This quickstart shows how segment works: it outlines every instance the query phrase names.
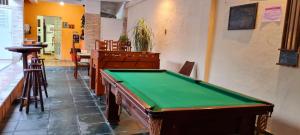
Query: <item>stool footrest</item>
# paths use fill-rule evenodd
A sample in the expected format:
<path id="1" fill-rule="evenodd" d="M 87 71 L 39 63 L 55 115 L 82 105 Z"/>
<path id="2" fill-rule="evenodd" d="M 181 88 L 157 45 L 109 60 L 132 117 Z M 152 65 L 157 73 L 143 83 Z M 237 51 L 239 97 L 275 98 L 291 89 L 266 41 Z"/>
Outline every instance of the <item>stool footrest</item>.
<path id="1" fill-rule="evenodd" d="M 32 72 L 43 71 L 41 69 L 24 69 L 24 72 Z"/>

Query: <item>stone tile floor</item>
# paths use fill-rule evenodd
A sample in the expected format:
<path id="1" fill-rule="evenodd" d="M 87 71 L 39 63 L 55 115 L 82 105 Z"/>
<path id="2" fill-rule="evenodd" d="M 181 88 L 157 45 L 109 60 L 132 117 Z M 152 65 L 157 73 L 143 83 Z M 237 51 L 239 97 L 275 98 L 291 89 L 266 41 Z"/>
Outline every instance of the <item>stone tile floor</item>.
<path id="1" fill-rule="evenodd" d="M 40 108 L 35 109 L 33 105 L 30 106 L 30 111 L 28 115 L 24 111 L 19 113 L 19 105 L 17 102 L 11 110 L 11 115 L 6 117 L 5 120 L 0 123 L 0 134 L 9 135 L 81 135 L 109 135 L 113 134 L 122 135 L 132 134 L 141 135 L 148 134 L 147 129 L 131 117 L 124 111 L 121 113 L 121 120 L 118 126 L 110 126 L 104 115 L 105 105 L 105 97 L 95 97 L 88 88 L 88 80 L 87 73 L 81 71 L 79 80 L 75 80 L 73 77 L 73 71 L 66 68 L 52 68 L 47 70 L 47 77 L 49 85 L 48 88 L 49 98 L 44 98 L 45 104 L 45 111 L 41 113 Z"/>

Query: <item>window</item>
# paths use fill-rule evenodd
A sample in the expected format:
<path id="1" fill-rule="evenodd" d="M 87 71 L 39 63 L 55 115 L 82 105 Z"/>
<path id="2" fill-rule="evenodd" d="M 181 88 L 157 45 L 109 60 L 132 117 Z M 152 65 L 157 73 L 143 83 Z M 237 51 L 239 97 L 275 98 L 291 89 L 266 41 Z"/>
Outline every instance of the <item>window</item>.
<path id="1" fill-rule="evenodd" d="M 1 36 L 0 45 L 0 59 L 12 59 L 12 53 L 6 50 L 5 51 L 5 47 L 12 46 L 12 40 L 11 23 L 11 9 L 9 8 L 4 7 L 0 7 L 0 38 Z"/>
<path id="2" fill-rule="evenodd" d="M 8 5 L 8 0 L 0 0 L 0 5 Z"/>

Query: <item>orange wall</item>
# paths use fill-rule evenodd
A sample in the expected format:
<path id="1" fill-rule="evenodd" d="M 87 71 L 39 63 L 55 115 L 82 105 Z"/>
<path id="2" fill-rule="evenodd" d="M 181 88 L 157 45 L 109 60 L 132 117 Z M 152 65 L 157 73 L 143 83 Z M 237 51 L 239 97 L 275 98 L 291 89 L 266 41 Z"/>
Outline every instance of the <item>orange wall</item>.
<path id="1" fill-rule="evenodd" d="M 60 6 L 58 3 L 44 2 L 33 3 L 25 2 L 24 7 L 24 22 L 25 24 L 29 24 L 31 27 L 31 34 L 27 35 L 25 35 L 25 38 L 36 39 L 37 41 L 37 16 L 57 16 L 62 18 L 62 22 L 68 22 L 69 24 L 73 24 L 75 25 L 75 29 L 62 28 L 62 44 L 61 48 L 62 58 L 64 60 L 68 60 L 72 59 L 69 53 L 72 46 L 72 36 L 73 32 L 78 32 L 80 35 L 81 31 L 81 18 L 84 13 L 84 7 L 80 5 L 66 4 L 64 6 Z"/>

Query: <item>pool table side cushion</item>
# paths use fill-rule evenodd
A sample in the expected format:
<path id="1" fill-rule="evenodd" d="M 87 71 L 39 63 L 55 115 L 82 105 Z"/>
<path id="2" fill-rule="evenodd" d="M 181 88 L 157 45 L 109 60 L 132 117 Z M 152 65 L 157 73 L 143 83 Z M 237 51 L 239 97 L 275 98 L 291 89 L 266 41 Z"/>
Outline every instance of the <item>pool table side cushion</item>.
<path id="1" fill-rule="evenodd" d="M 155 70 L 151 70 L 151 72 L 144 70 L 104 70 L 104 72 L 112 76 L 116 80 L 137 96 L 149 105 L 153 111 L 159 111 L 163 109 L 190 108 L 222 107 L 231 106 L 252 106 L 265 104 L 265 102 L 234 92 L 230 90 L 207 83 L 199 81 L 194 80 L 176 73 L 164 70 L 159 70 L 158 69 L 156 73 Z"/>

